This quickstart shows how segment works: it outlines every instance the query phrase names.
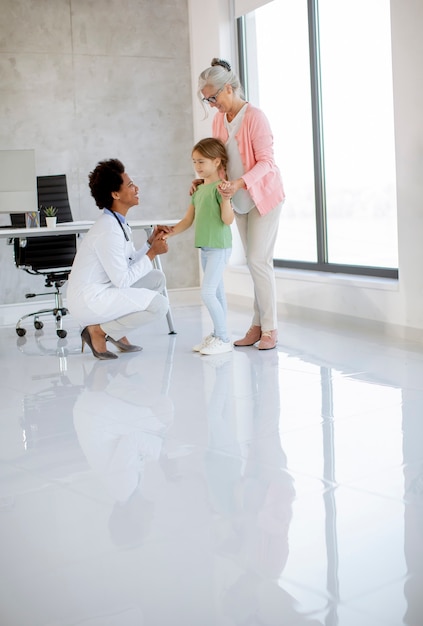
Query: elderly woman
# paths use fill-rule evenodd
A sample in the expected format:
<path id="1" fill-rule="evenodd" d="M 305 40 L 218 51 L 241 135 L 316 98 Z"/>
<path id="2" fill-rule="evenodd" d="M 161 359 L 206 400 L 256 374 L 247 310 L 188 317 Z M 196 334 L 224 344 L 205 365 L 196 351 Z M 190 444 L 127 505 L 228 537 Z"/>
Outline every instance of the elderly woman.
<path id="1" fill-rule="evenodd" d="M 237 224 L 254 286 L 254 311 L 251 327 L 243 338 L 234 342 L 234 346 L 250 346 L 258 342 L 259 350 L 274 349 L 278 341 L 276 299 L 276 290 L 273 263 L 273 255 L 282 205 L 285 197 L 281 175 L 274 161 L 273 138 L 268 120 L 262 111 L 245 101 L 239 79 L 227 61 L 214 58 L 209 67 L 200 74 L 198 84 L 198 96 L 202 102 L 217 110 L 212 123 L 213 136 L 221 140 L 225 145 L 228 153 L 227 180 L 221 184 L 219 189 L 223 197 L 231 197 Z"/>
<path id="2" fill-rule="evenodd" d="M 163 234 L 169 230 L 164 226 L 158 226 L 140 250 L 135 249 L 126 217 L 129 209 L 139 203 L 138 188 L 125 171 L 123 164 L 117 158 L 99 162 L 89 176 L 89 186 L 93 197 L 102 214 L 82 240 L 75 257 L 68 283 L 67 302 L 71 315 L 81 324 L 82 351 L 86 343 L 90 347 L 94 356 L 99 359 L 115 359 L 118 355 L 106 349 L 106 341 L 110 342 L 123 352 L 134 352 L 143 349 L 129 343 L 125 333 L 142 325 L 164 317 L 168 310 L 168 299 L 161 293 L 165 286 L 165 275 L 152 267 L 152 262 L 156 255 L 168 252 L 168 246 Z"/>

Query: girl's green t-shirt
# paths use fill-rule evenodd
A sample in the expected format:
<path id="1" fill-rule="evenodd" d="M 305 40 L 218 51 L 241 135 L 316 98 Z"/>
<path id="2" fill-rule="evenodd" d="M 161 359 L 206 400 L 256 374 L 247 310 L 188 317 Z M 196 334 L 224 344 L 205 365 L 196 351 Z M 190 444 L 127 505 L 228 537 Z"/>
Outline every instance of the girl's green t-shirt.
<path id="1" fill-rule="evenodd" d="M 195 247 L 225 248 L 232 248 L 232 236 L 231 227 L 223 222 L 221 218 L 220 207 L 221 197 L 217 188 L 220 181 L 199 185 L 191 198 L 192 203 L 195 209 Z"/>

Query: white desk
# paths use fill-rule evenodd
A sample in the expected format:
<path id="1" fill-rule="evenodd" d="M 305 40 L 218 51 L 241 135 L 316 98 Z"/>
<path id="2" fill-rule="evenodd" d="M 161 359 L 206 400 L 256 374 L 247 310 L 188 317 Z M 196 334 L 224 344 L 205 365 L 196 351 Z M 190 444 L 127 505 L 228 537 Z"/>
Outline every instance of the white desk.
<path id="1" fill-rule="evenodd" d="M 65 234 L 71 234 L 86 233 L 94 223 L 94 221 L 83 220 L 83 221 L 68 222 L 59 224 L 54 228 L 41 227 L 35 228 L 26 228 L 0 227 L 0 238 L 21 238 L 43 236 L 51 236 Z M 179 220 L 130 220 L 129 218 L 128 223 L 132 230 L 144 229 L 149 235 L 155 226 L 160 224 L 167 225 L 173 225 L 177 224 Z"/>
<path id="2" fill-rule="evenodd" d="M 70 222 L 59 224 L 54 228 L 41 227 L 35 228 L 0 228 L 0 239 L 7 239 L 12 240 L 16 238 L 24 239 L 25 238 L 41 236 L 54 236 L 66 234 L 82 234 L 87 232 L 94 223 L 94 221 L 83 220 L 81 221 Z M 175 225 L 180 220 L 130 220 L 129 218 L 128 223 L 132 230 L 137 230 L 142 229 L 146 231 L 147 238 L 151 234 L 155 226 L 160 224 L 167 225 Z M 167 319 L 169 330 L 169 334 L 175 334 L 173 319 L 170 305 L 167 315 Z M 154 268 L 162 270 L 160 255 L 157 255 L 153 261 Z M 166 287 L 163 294 L 168 296 Z"/>

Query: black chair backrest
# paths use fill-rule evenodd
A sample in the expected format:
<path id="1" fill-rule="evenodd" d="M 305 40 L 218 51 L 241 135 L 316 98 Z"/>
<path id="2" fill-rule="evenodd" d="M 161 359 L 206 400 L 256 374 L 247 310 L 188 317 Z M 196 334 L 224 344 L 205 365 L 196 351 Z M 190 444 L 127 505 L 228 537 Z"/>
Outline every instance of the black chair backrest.
<path id="1" fill-rule="evenodd" d="M 38 207 L 40 211 L 40 226 L 46 226 L 45 216 L 42 207 L 54 206 L 58 209 L 57 214 L 57 223 L 73 221 L 68 195 L 66 176 L 65 174 L 57 175 L 41 176 L 37 177 L 37 185 Z M 25 228 L 25 215 L 21 213 L 19 214 L 11 214 L 11 223 L 14 228 Z"/>
<path id="2" fill-rule="evenodd" d="M 71 268 L 76 252 L 76 235 L 72 234 L 65 235 L 45 236 L 27 238 L 23 247 L 21 240 L 17 238 L 14 239 L 14 247 L 15 263 L 17 267 L 31 268 L 35 272 L 43 272 L 60 268 Z"/>
<path id="3" fill-rule="evenodd" d="M 45 216 L 40 207 L 54 206 L 58 209 L 57 218 L 58 223 L 73 221 L 72 213 L 69 202 L 67 186 L 66 175 L 39 176 L 37 179 L 38 205 L 41 212 L 40 217 L 41 225 L 45 225 Z"/>
<path id="4" fill-rule="evenodd" d="M 19 267 L 29 267 L 36 271 L 42 271 L 47 269 L 71 267 L 76 251 L 76 235 L 69 235 L 41 236 L 27 238 L 24 247 L 18 238 L 14 240 L 15 263 Z M 38 205 L 40 210 L 40 226 L 46 226 L 45 216 L 40 207 L 55 206 L 57 210 L 57 223 L 73 221 L 71 210 L 68 197 L 66 175 L 37 176 Z M 25 227 L 25 214 L 10 214 L 13 227 Z"/>

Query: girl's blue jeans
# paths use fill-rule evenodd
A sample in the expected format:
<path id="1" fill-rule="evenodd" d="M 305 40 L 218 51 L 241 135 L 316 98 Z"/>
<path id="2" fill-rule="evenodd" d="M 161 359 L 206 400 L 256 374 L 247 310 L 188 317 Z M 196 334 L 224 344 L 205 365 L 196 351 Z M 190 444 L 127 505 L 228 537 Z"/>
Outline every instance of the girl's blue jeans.
<path id="1" fill-rule="evenodd" d="M 227 329 L 227 305 L 223 279 L 224 271 L 231 254 L 231 248 L 221 248 L 201 248 L 201 261 L 203 272 L 203 280 L 201 290 L 202 299 L 210 314 L 214 327 L 213 332 L 214 336 L 218 337 L 225 342 L 229 342 L 229 337 Z"/>

